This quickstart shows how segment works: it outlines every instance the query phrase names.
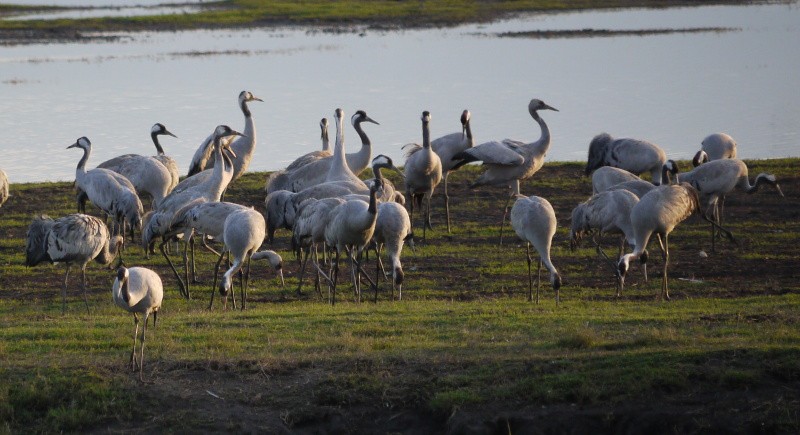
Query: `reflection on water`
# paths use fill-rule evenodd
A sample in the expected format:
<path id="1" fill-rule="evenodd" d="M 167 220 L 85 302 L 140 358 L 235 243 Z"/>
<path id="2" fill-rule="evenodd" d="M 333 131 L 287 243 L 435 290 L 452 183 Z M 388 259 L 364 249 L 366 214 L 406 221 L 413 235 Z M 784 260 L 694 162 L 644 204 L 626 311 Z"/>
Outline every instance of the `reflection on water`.
<path id="1" fill-rule="evenodd" d="M 547 160 L 584 160 L 590 138 L 601 132 L 650 140 L 662 145 L 671 158 L 690 158 L 707 134 L 724 130 L 738 140 L 741 158 L 799 156 L 797 120 L 800 116 L 800 47 L 786 42 L 799 40 L 800 13 L 796 4 L 614 11 L 535 15 L 484 25 L 468 25 L 447 29 L 333 34 L 294 29 L 144 33 L 112 43 L 64 44 L 0 47 L 0 127 L 5 133 L 0 145 L 4 153 L 0 165 L 13 181 L 72 180 L 79 155 L 65 148 L 83 134 L 96 146 L 88 166 L 124 152 L 154 153 L 148 134 L 153 123 L 162 122 L 180 139 L 166 138 L 161 143 L 185 171 L 196 147 L 220 122 L 242 129 L 244 120 L 236 105 L 237 93 L 247 88 L 266 102 L 250 104 L 258 131 L 258 147 L 251 169 L 276 170 L 302 153 L 319 147 L 318 121 L 339 106 L 349 115 L 362 108 L 382 125 L 365 127 L 373 142 L 373 154 L 383 153 L 402 163 L 401 145 L 421 139 L 420 112 L 431 110 L 433 137 L 460 130 L 459 115 L 464 108 L 470 109 L 477 142 L 509 137 L 529 141 L 537 139 L 540 131 L 527 113 L 527 101 L 536 96 L 561 111 L 542 114 L 552 131 L 552 147 Z M 738 28 L 738 31 L 593 38 L 497 38 L 489 34 L 538 30 L 707 28 Z M 345 141 L 350 150 L 358 147 L 358 136 L 348 127 Z"/>

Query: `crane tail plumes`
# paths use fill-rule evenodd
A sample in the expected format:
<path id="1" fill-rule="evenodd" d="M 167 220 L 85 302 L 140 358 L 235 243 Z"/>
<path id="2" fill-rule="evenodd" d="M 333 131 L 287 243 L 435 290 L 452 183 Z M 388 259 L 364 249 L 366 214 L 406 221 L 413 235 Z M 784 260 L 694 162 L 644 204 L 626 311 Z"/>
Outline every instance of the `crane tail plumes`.
<path id="1" fill-rule="evenodd" d="M 609 145 L 613 140 L 612 136 L 606 133 L 602 133 L 594 137 L 590 143 L 586 168 L 585 169 L 585 174 L 588 175 L 596 169 L 604 165 L 605 155 L 607 149 Z"/>

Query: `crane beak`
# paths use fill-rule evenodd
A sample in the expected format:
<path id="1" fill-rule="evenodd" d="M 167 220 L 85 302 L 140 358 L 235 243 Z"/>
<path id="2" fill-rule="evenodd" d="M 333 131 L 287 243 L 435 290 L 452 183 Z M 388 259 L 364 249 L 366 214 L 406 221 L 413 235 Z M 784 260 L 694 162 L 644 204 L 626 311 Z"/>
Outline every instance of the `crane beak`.
<path id="1" fill-rule="evenodd" d="M 558 112 L 559 110 L 553 107 L 546 104 L 545 103 L 543 108 L 542 106 L 542 109 L 556 111 Z"/>
<path id="2" fill-rule="evenodd" d="M 253 96 L 251 101 L 257 101 L 262 102 L 264 101 L 260 98 Z"/>
<path id="3" fill-rule="evenodd" d="M 378 122 L 372 119 L 368 116 L 363 120 L 366 122 L 375 123 L 373 124 L 380 125 Z"/>
<path id="4" fill-rule="evenodd" d="M 179 138 L 177 136 L 170 132 L 166 130 L 164 130 L 163 134 L 171 136 L 175 138 Z"/>
<path id="5" fill-rule="evenodd" d="M 67 149 L 78 147 L 78 142 L 75 142 L 75 143 L 71 145 L 66 148 Z"/>
<path id="6" fill-rule="evenodd" d="M 392 169 L 398 173 L 402 179 L 405 179 L 405 175 L 404 174 L 400 169 L 393 165 L 391 168 Z"/>

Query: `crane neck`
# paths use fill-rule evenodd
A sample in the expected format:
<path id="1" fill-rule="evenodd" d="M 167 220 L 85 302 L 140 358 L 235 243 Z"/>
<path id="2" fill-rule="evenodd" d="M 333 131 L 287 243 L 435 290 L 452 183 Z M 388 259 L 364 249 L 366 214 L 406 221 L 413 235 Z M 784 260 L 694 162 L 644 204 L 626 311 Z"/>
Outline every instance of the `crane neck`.
<path id="1" fill-rule="evenodd" d="M 423 147 L 427 149 L 431 149 L 430 130 L 429 123 L 427 122 L 423 122 L 422 130 L 423 140 Z"/>
<path id="2" fill-rule="evenodd" d="M 85 166 L 88 160 L 91 153 L 91 147 L 88 147 L 83 149 L 84 154 L 77 164 L 76 173 L 80 174 L 84 174 L 86 173 Z"/>
<path id="3" fill-rule="evenodd" d="M 538 145 L 544 145 L 545 149 L 549 148 L 551 138 L 549 129 L 547 125 L 543 119 L 539 115 L 537 111 L 532 111 L 531 114 L 532 118 L 538 123 L 541 129 L 541 133 L 540 138 L 533 144 Z"/>
<path id="4" fill-rule="evenodd" d="M 366 147 L 367 148 L 371 147 L 371 142 L 367 135 L 364 131 L 361 125 L 362 121 L 359 120 L 353 124 L 355 129 L 361 140 L 362 146 L 362 148 Z"/>
<path id="5" fill-rule="evenodd" d="M 158 156 L 159 155 L 164 155 L 165 153 L 162 147 L 159 142 L 158 135 L 158 134 L 154 132 L 152 133 L 151 134 L 151 138 L 156 148 Z"/>
<path id="6" fill-rule="evenodd" d="M 247 101 L 243 99 L 240 103 L 240 108 L 246 119 L 251 117 L 251 113 L 248 106 Z"/>
<path id="7" fill-rule="evenodd" d="M 322 150 L 325 151 L 329 151 L 330 149 L 329 137 L 328 132 L 326 127 L 322 132 L 321 134 L 322 146 Z"/>
<path id="8" fill-rule="evenodd" d="M 368 208 L 368 212 L 373 216 L 373 220 L 376 216 L 377 212 L 377 190 L 376 188 L 372 188 L 371 190 L 370 188 L 370 199 Z"/>
<path id="9" fill-rule="evenodd" d="M 467 121 L 464 126 L 467 139 L 467 141 L 470 147 L 474 146 L 474 140 L 471 129 L 470 123 L 471 122 Z"/>
<path id="10" fill-rule="evenodd" d="M 347 163 L 344 142 L 344 135 L 342 119 L 337 119 L 335 144 L 334 147 L 332 164 L 329 169 L 329 176 L 332 176 L 336 174 L 340 174 L 344 171 L 349 170 Z"/>
<path id="11" fill-rule="evenodd" d="M 108 240 L 103 246 L 101 251 L 95 259 L 99 264 L 104 265 L 108 265 L 115 259 L 119 252 L 119 249 L 122 244 L 122 236 L 118 235 L 115 235 Z"/>

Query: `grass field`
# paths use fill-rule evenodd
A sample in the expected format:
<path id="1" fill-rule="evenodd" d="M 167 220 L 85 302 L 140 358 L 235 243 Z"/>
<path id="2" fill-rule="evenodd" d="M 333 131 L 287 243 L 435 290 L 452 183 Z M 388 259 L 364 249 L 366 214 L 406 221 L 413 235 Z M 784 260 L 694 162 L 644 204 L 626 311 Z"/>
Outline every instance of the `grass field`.
<path id="1" fill-rule="evenodd" d="M 146 383 L 141 385 L 128 366 L 133 320 L 112 304 L 110 291 L 115 272 L 93 263 L 87 268 L 91 314 L 87 315 L 75 278 L 70 281 L 67 314 L 61 314 L 60 288 L 63 266 L 23 267 L 25 229 L 36 213 L 59 217 L 74 211 L 71 183 L 13 184 L 10 199 L 0 210 L 0 432 L 199 431 L 473 433 L 590 432 L 800 432 L 800 289 L 798 282 L 800 219 L 798 159 L 749 161 L 751 177 L 760 172 L 776 173 L 786 198 L 766 188 L 754 195 L 735 193 L 726 202 L 726 224 L 737 237 L 738 245 L 722 241 L 711 254 L 708 225 L 695 216 L 679 226 L 670 238 L 671 256 L 670 283 L 672 302 L 656 301 L 662 262 L 656 246 L 652 245 L 648 284 L 634 268 L 622 297 L 615 298 L 613 273 L 588 244 L 570 252 L 567 239 L 570 210 L 592 192 L 580 163 L 549 163 L 521 190 L 550 199 L 560 220 L 551 255 L 564 280 L 558 307 L 545 277 L 540 304 L 528 302 L 524 247 L 512 233 L 502 248 L 497 243 L 505 191 L 498 189 L 467 190 L 465 182 L 476 177 L 480 168 L 469 166 L 451 176 L 452 235 L 444 231 L 442 198 L 434 198 L 434 230 L 413 254 L 407 247 L 402 258 L 406 276 L 402 301 L 389 301 L 389 284 L 383 281 L 377 302 L 353 303 L 350 286 L 343 284 L 336 307 L 326 304 L 307 282 L 302 296 L 295 295 L 298 267 L 288 249 L 288 232 L 280 230 L 274 247 L 284 256 L 287 284 L 282 290 L 268 264 L 255 264 L 247 311 L 207 311 L 213 256 L 203 251 L 197 259 L 202 284 L 192 286 L 193 300 L 180 298 L 175 279 L 161 256 L 146 259 L 138 247 L 128 246 L 125 262 L 155 268 L 165 282 L 165 297 L 157 328 L 148 330 L 144 372 Z M 265 173 L 248 174 L 229 189 L 227 200 L 263 208 Z M 605 243 L 609 254 L 615 242 L 609 236 Z"/>

